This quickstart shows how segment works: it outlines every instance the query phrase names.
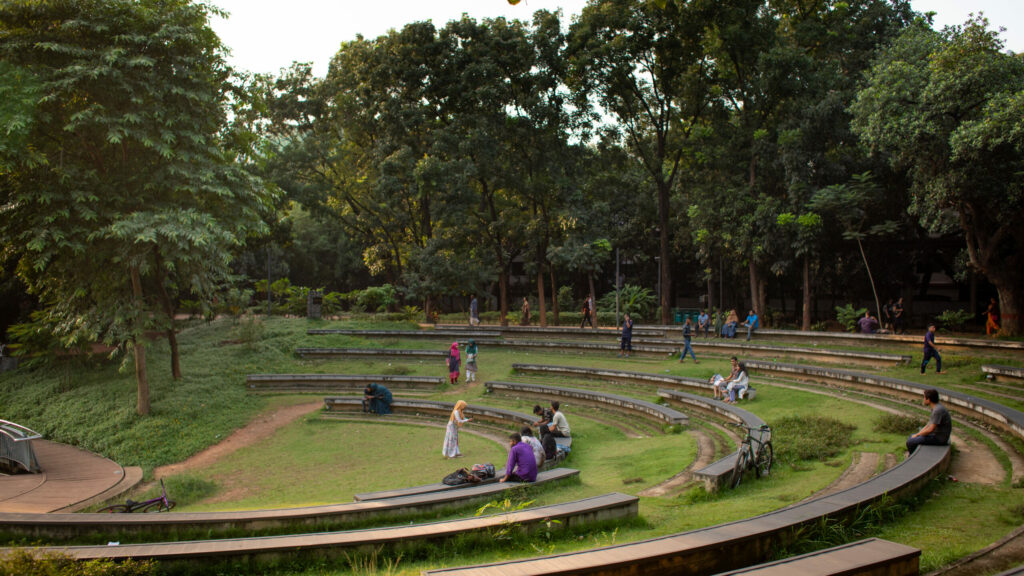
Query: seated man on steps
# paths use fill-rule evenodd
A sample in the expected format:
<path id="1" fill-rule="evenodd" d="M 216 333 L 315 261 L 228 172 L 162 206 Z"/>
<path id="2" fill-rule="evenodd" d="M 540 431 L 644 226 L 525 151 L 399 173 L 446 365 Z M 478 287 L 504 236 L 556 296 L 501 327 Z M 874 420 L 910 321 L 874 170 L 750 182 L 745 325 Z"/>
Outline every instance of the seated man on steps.
<path id="1" fill-rule="evenodd" d="M 908 438 L 906 444 L 909 456 L 921 445 L 948 445 L 952 426 L 951 417 L 945 406 L 940 403 L 938 392 L 934 389 L 926 389 L 924 393 L 923 404 L 931 409 L 931 413 L 928 423 L 918 432 Z"/>
<path id="2" fill-rule="evenodd" d="M 514 433 L 509 436 L 510 448 L 508 459 L 506 465 L 506 474 L 499 482 L 513 481 L 518 482 L 536 482 L 538 468 L 533 449 L 527 444 L 522 442 L 522 436 L 518 433 Z"/>
<path id="3" fill-rule="evenodd" d="M 571 437 L 571 430 L 566 418 L 560 410 L 560 403 L 556 400 L 552 400 L 550 404 L 553 416 L 549 424 L 545 426 L 541 429 L 557 438 L 562 437 L 566 438 Z"/>
<path id="4" fill-rule="evenodd" d="M 391 406 L 393 399 L 392 393 L 385 387 L 372 382 L 364 390 L 364 398 L 362 403 L 363 411 L 380 415 L 391 413 Z"/>

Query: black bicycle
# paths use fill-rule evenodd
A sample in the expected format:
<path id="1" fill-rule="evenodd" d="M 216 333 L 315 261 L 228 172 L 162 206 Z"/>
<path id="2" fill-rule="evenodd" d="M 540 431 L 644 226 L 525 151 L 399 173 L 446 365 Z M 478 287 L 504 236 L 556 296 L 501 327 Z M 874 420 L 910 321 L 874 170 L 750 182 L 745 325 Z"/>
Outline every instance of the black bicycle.
<path id="1" fill-rule="evenodd" d="M 771 428 L 766 425 L 758 427 L 751 427 L 741 424 L 736 424 L 736 426 L 746 429 L 747 433 L 740 445 L 732 476 L 732 488 L 737 487 L 741 482 L 743 473 L 749 468 L 753 468 L 757 477 L 767 476 L 770 472 L 773 462 L 773 447 L 771 441 Z"/>
<path id="2" fill-rule="evenodd" d="M 145 513 L 164 512 L 169 511 L 175 507 L 176 502 L 168 498 L 165 486 L 162 478 L 160 482 L 162 490 L 161 496 L 140 502 L 136 502 L 129 499 L 123 504 L 114 504 L 101 509 L 99 512 L 104 513 L 126 513 L 141 512 Z"/>

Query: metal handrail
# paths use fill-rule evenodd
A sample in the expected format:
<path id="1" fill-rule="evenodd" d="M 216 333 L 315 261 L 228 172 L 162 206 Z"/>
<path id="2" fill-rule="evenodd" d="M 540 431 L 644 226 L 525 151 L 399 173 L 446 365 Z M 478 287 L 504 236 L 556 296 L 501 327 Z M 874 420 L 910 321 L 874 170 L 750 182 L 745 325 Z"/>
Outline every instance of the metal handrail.
<path id="1" fill-rule="evenodd" d="M 41 471 L 38 460 L 32 447 L 31 440 L 42 438 L 42 435 L 24 426 L 4 420 L 0 420 L 0 461 L 5 461 L 17 464 L 29 472 L 37 472 Z"/>

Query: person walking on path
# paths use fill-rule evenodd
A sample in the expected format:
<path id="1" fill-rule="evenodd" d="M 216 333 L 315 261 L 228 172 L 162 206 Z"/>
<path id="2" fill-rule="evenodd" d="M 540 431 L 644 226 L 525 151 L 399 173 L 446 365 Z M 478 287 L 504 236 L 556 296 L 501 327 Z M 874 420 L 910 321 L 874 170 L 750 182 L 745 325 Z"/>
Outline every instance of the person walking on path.
<path id="1" fill-rule="evenodd" d="M 757 315 L 754 310 L 750 310 L 748 315 L 745 320 L 744 324 L 747 328 L 747 333 L 746 340 L 749 341 L 751 340 L 751 336 L 753 331 L 759 328 L 759 319 Z"/>
<path id="2" fill-rule="evenodd" d="M 921 445 L 948 445 L 951 433 L 952 424 L 950 414 L 944 405 L 940 403 L 938 391 L 934 389 L 926 389 L 924 393 L 923 404 L 931 409 L 929 421 L 921 430 L 908 438 L 906 444 L 909 456 Z"/>
<path id="3" fill-rule="evenodd" d="M 475 294 L 471 296 L 470 309 L 470 325 L 474 326 L 478 326 L 480 324 L 479 315 L 479 305 Z"/>
<path id="4" fill-rule="evenodd" d="M 582 329 L 585 324 L 589 323 L 592 329 L 594 328 L 593 317 L 593 302 L 591 297 L 588 295 L 583 304 L 582 313 L 583 317 L 581 321 L 580 328 Z"/>
<path id="5" fill-rule="evenodd" d="M 459 399 L 456 403 L 451 413 L 446 429 L 442 453 L 447 458 L 456 458 L 462 456 L 459 446 L 459 428 L 473 419 L 465 417 L 464 412 L 467 405 L 465 401 Z"/>
<path id="6" fill-rule="evenodd" d="M 629 313 L 625 313 L 622 328 L 619 357 L 622 357 L 624 353 L 627 359 L 632 351 L 631 342 L 632 337 L 633 321 Z"/>
<path id="7" fill-rule="evenodd" d="M 695 364 L 699 363 L 696 358 L 691 345 L 691 339 L 693 331 L 691 319 L 687 315 L 682 330 L 684 342 L 683 347 L 680 353 L 679 363 L 684 363 L 687 352 L 690 354 Z"/>
<path id="8" fill-rule="evenodd" d="M 455 384 L 458 380 L 460 368 L 460 359 L 459 345 L 457 341 L 452 343 L 450 348 L 447 360 L 447 364 L 449 372 L 449 378 L 450 384 Z"/>
<path id="9" fill-rule="evenodd" d="M 986 315 L 986 334 L 989 336 L 996 335 L 1000 330 L 1000 316 L 998 303 L 995 298 L 991 298 L 985 313 Z"/>
<path id="10" fill-rule="evenodd" d="M 476 381 L 478 348 L 474 340 L 470 339 L 466 349 L 467 360 L 466 358 L 466 379 L 467 383 Z"/>
<path id="11" fill-rule="evenodd" d="M 941 357 L 938 349 L 935 344 L 935 332 L 936 328 L 935 324 L 930 324 L 924 338 L 924 352 L 923 359 L 920 370 L 920 374 L 925 374 L 926 367 L 932 357 L 936 358 L 936 374 L 942 374 L 941 365 Z"/>

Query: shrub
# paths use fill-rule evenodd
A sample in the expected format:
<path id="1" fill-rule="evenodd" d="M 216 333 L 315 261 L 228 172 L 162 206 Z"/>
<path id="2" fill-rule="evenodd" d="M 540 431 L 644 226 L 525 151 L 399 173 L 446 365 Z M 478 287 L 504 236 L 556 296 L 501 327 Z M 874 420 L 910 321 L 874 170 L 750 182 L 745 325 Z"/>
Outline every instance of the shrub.
<path id="1" fill-rule="evenodd" d="M 61 554 L 47 554 L 38 558 L 25 549 L 14 548 L 12 552 L 0 557 L 0 575 L 74 576 L 147 576 L 156 573 L 157 564 L 153 561 L 138 562 L 131 560 L 119 563 L 109 560 L 98 560 L 82 562 Z"/>
<path id="2" fill-rule="evenodd" d="M 773 427 L 773 443 L 777 460 L 790 464 L 808 460 L 826 461 L 853 444 L 852 433 L 857 427 L 834 418 L 816 416 L 790 416 L 778 420 Z"/>
<path id="3" fill-rule="evenodd" d="M 867 310 L 866 308 L 854 309 L 852 305 L 848 303 L 843 307 L 834 307 L 837 314 L 837 321 L 848 330 L 852 332 L 856 331 L 858 320 L 863 317 Z"/>
<path id="4" fill-rule="evenodd" d="M 963 310 L 946 310 L 936 317 L 939 324 L 945 328 L 952 331 L 962 331 L 964 327 L 973 317 L 971 313 Z"/>
<path id="5" fill-rule="evenodd" d="M 238 321 L 237 325 L 232 330 L 232 334 L 233 338 L 251 347 L 263 339 L 265 332 L 265 326 L 262 319 L 250 313 L 248 313 Z"/>
<path id="6" fill-rule="evenodd" d="M 885 413 L 876 420 L 873 428 L 875 432 L 886 433 L 891 433 L 903 435 L 909 435 L 914 433 L 919 430 L 922 424 L 921 419 L 906 415 L 899 414 Z"/>
<path id="7" fill-rule="evenodd" d="M 620 313 L 629 313 L 637 320 L 652 320 L 652 312 L 656 303 L 656 296 L 650 289 L 626 283 L 619 291 L 619 307 Z M 616 306 L 616 291 L 611 291 L 598 300 L 598 311 L 610 311 L 614 314 Z"/>
<path id="8" fill-rule="evenodd" d="M 578 311 L 582 308 L 581 304 L 578 308 L 574 298 L 572 288 L 568 286 L 562 286 L 558 289 L 557 298 L 560 311 L 568 312 L 571 311 Z"/>
<path id="9" fill-rule="evenodd" d="M 379 287 L 369 287 L 362 291 L 356 298 L 356 303 L 362 310 L 372 312 L 384 312 L 396 302 L 396 290 L 391 284 L 385 284 Z"/>

